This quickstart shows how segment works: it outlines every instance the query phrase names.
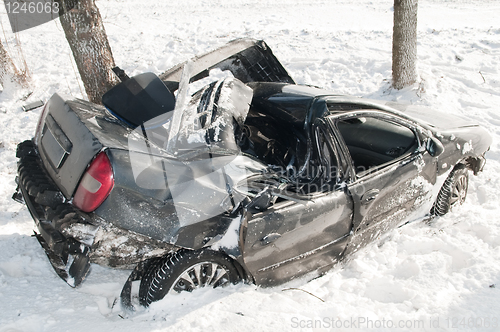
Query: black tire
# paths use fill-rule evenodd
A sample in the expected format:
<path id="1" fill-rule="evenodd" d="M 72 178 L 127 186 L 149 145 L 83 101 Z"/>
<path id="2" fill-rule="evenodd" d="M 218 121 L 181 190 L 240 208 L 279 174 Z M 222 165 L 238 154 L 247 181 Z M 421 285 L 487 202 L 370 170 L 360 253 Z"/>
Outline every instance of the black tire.
<path id="1" fill-rule="evenodd" d="M 146 272 L 141 282 L 139 290 L 139 298 L 141 305 L 148 307 L 152 302 L 161 300 L 171 291 L 179 292 L 186 291 L 190 292 L 195 289 L 210 286 L 214 288 L 236 283 L 241 279 L 231 259 L 218 252 L 204 249 L 196 251 L 183 249 L 166 256 L 156 264 L 152 264 Z"/>
<path id="2" fill-rule="evenodd" d="M 454 206 L 461 205 L 465 201 L 468 188 L 468 171 L 465 165 L 458 165 L 450 174 L 444 183 L 431 210 L 431 215 L 440 216 L 444 215 L 450 211 Z"/>
<path id="3" fill-rule="evenodd" d="M 161 268 L 165 262 L 166 257 L 158 257 L 151 259 L 145 264 L 142 277 L 140 278 L 141 280 L 139 291 L 139 300 L 140 304 L 144 306 L 148 306 L 150 304 L 145 302 L 148 293 L 149 287 L 148 285 L 151 285 L 153 279 L 157 270 Z M 169 255 L 166 256 L 169 257 Z"/>

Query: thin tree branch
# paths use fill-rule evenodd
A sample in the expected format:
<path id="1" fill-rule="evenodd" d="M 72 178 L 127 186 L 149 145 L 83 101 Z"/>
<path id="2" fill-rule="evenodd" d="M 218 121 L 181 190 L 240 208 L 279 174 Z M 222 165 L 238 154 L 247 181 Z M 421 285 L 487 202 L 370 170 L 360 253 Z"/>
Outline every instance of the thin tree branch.
<path id="1" fill-rule="evenodd" d="M 486 81 L 481 71 L 479 71 L 479 73 L 481 76 L 484 82 L 485 84 L 486 82 Z"/>
<path id="2" fill-rule="evenodd" d="M 296 290 L 301 291 L 306 293 L 318 299 L 323 302 L 325 302 L 324 300 L 317 296 L 309 292 L 299 288 L 286 288 L 288 289 L 284 289 L 281 291 Z"/>

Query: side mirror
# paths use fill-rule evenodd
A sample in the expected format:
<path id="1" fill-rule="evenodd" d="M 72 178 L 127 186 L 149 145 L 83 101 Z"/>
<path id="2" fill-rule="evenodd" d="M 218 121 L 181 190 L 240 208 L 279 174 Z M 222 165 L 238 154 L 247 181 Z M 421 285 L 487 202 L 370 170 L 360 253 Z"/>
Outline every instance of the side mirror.
<path id="1" fill-rule="evenodd" d="M 444 148 L 443 144 L 435 137 L 431 137 L 427 140 L 426 149 L 428 152 L 432 157 L 436 157 L 440 155 L 444 152 Z"/>
<path id="2" fill-rule="evenodd" d="M 252 213 L 256 213 L 264 211 L 270 206 L 273 198 L 273 196 L 270 191 L 271 190 L 265 190 L 261 192 L 256 196 L 254 198 L 247 206 L 247 210 Z"/>

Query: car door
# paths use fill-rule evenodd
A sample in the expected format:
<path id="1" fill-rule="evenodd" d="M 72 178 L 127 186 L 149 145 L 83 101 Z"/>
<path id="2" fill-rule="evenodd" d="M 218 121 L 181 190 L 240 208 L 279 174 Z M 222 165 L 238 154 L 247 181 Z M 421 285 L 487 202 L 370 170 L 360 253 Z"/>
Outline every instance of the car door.
<path id="1" fill-rule="evenodd" d="M 351 159 L 350 166 L 351 177 L 347 186 L 354 202 L 353 235 L 346 254 L 361 248 L 385 232 L 399 225 L 402 221 L 406 220 L 420 207 L 430 200 L 430 192 L 431 184 L 435 182 L 435 163 L 422 147 L 421 138 L 412 124 L 398 117 L 375 111 L 357 112 L 348 113 L 340 116 L 329 117 L 329 121 L 339 138 L 343 147 L 343 152 Z"/>
<path id="2" fill-rule="evenodd" d="M 264 211 L 249 215 L 244 242 L 243 255 L 245 264 L 259 285 L 274 285 L 322 268 L 326 268 L 338 261 L 347 243 L 347 239 L 352 226 L 353 203 L 344 186 L 339 185 L 343 172 L 338 169 L 339 161 L 339 153 L 330 133 L 320 121 L 313 128 L 313 154 L 310 167 L 318 167 L 311 171 L 314 179 L 308 179 L 308 183 L 294 183 L 289 185 L 279 200 Z M 297 191 L 297 186 L 302 189 Z"/>

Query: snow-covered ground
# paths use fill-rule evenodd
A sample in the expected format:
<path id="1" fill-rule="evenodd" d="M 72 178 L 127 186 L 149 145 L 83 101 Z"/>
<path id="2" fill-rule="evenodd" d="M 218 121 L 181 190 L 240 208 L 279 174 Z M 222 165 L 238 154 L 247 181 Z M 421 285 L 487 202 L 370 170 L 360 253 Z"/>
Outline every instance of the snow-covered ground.
<path id="1" fill-rule="evenodd" d="M 280 287 L 264 289 L 242 284 L 218 290 L 202 290 L 186 295 L 172 295 L 126 319 L 114 303 L 129 272 L 93 266 L 91 274 L 80 288 L 72 289 L 56 276 L 37 241 L 32 237 L 34 224 L 26 208 L 10 199 L 15 187 L 16 162 L 15 145 L 33 135 L 39 111 L 24 113 L 20 106 L 34 100 L 46 100 L 56 91 L 82 98 L 83 85 L 78 80 L 71 54 L 59 23 L 55 21 L 19 33 L 22 49 L 32 75 L 32 94 L 23 102 L 28 92 L 6 85 L 0 96 L 0 331 L 204 331 L 367 330 L 465 330 L 498 331 L 500 327 L 500 188 L 500 5 L 496 0 L 419 0 L 418 55 L 419 82 L 405 91 L 390 90 L 391 64 L 392 0 L 274 0 L 187 0 L 181 1 L 97 0 L 116 62 L 131 75 L 146 71 L 159 73 L 180 61 L 240 37 L 264 38 L 297 82 L 321 86 L 340 93 L 430 106 L 435 109 L 471 118 L 489 130 L 494 138 L 485 171 L 470 181 L 470 189 L 466 204 L 444 217 L 433 219 L 431 223 L 417 222 L 402 227 L 357 254 L 351 261 L 312 281 L 297 281 Z M 14 40 L 3 8 L 1 18 L 11 53 L 15 51 Z"/>

